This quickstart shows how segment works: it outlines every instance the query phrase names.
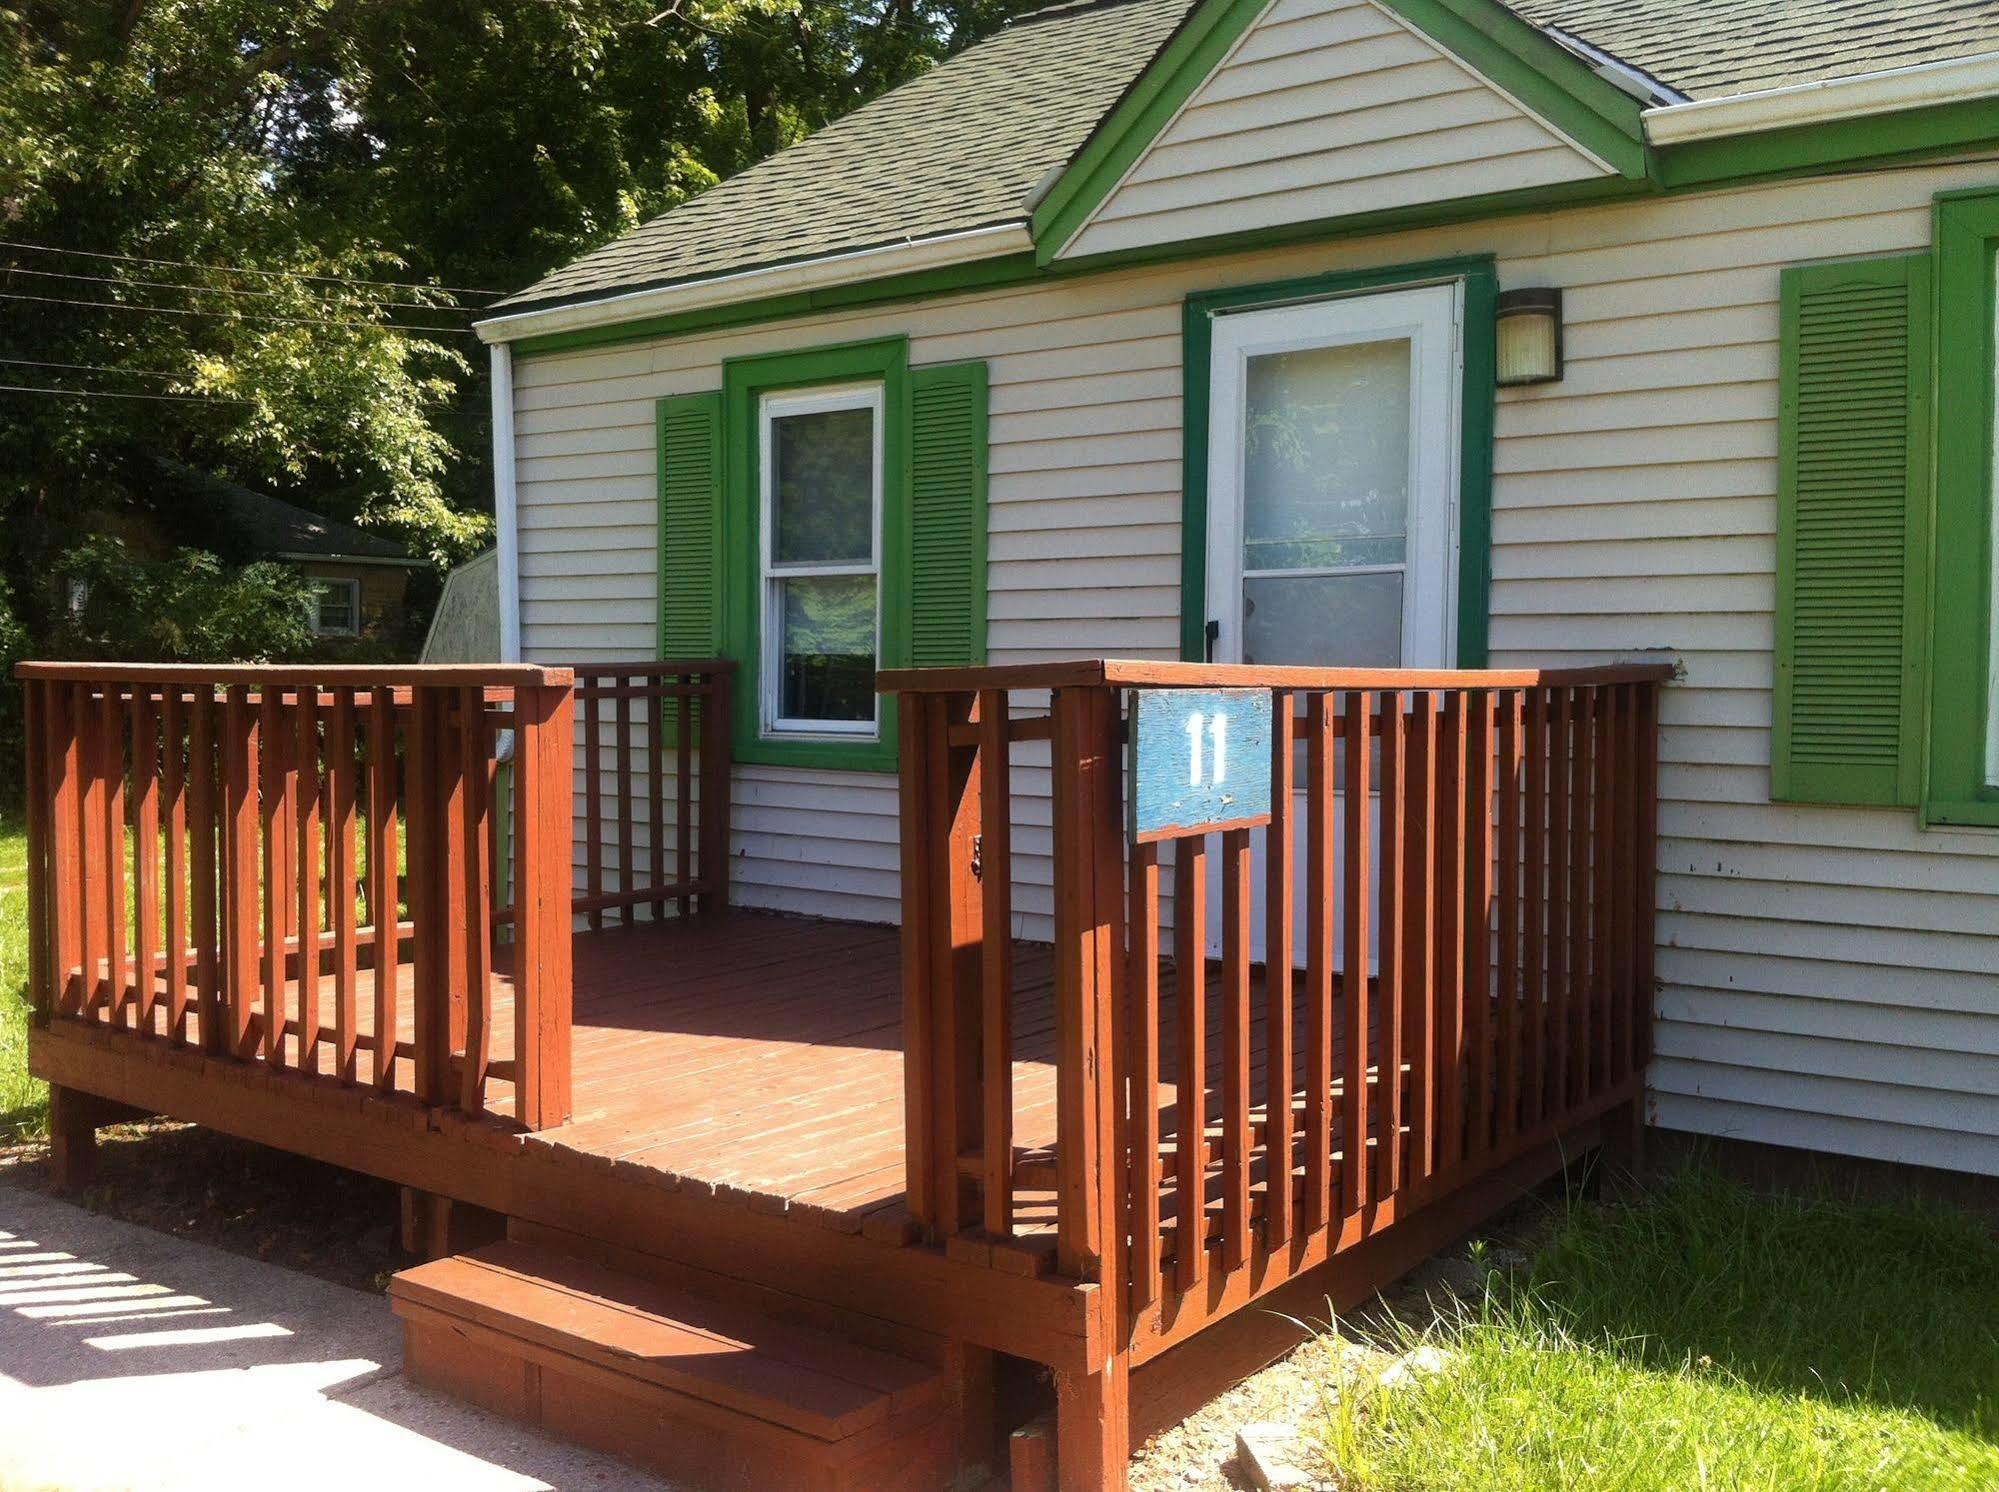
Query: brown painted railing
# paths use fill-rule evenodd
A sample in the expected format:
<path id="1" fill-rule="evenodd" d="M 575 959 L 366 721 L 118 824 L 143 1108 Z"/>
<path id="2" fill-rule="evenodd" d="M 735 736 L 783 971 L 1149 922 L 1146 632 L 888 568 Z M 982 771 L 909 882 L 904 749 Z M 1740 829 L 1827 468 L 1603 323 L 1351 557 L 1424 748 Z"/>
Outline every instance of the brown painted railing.
<path id="1" fill-rule="evenodd" d="M 302 667 L 21 664 L 28 733 L 32 989 L 41 1017 L 81 1021 L 225 1060 L 252 1061 L 473 1115 L 488 1113 L 498 1082 L 511 1086 L 511 1116 L 530 1129 L 557 1124 L 569 1115 L 572 703 L 570 671 L 535 667 Z M 500 912 L 502 792 L 510 795 L 512 907 Z M 496 1006 L 496 958 L 511 964 L 511 1010 Z M 497 771 L 500 731 L 513 732 L 512 771 Z M 492 928 L 499 917 L 512 923 L 508 941 L 496 946 Z"/>
<path id="2" fill-rule="evenodd" d="M 653 919 L 664 919 L 670 902 L 680 915 L 725 909 L 729 898 L 730 728 L 734 662 L 711 659 L 637 663 L 577 664 L 574 669 L 580 720 L 584 818 L 587 826 L 583 886 L 572 907 L 598 929 L 609 914 L 630 922 L 647 906 Z M 607 890 L 607 870 L 616 882 Z"/>
<path id="3" fill-rule="evenodd" d="M 1129 1332 L 1156 1350 L 1508 1160 L 1636 1097 L 1649 1050 L 1657 704 L 1667 667 L 1426 673 L 1096 662 L 883 675 L 882 688 L 900 692 L 909 1205 L 930 1234 L 962 1256 L 1105 1283 Z M 1127 688 L 1233 686 L 1274 690 L 1273 822 L 1270 826 L 1129 846 L 1123 812 L 1123 700 Z M 1022 992 L 1014 978 L 1016 895 L 1052 886 L 1053 1097 L 1020 1085 Z M 1052 852 L 1031 882 L 1019 872 L 1040 815 L 1017 812 L 1014 783 L 1047 772 Z"/>

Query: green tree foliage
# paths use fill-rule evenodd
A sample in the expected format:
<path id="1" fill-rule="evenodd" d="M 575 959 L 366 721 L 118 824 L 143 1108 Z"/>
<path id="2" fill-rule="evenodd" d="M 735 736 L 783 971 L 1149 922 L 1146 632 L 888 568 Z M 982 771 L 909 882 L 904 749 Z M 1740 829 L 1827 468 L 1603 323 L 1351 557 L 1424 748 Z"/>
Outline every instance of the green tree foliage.
<path id="1" fill-rule="evenodd" d="M 82 537 L 118 527 L 149 500 L 139 474 L 166 458 L 392 532 L 441 565 L 475 550 L 490 534 L 486 358 L 468 328 L 477 310 L 900 82 L 1040 0 L 0 0 L 0 386 L 0 480 L 0 599 L 34 648 L 68 637 L 58 577 Z"/>

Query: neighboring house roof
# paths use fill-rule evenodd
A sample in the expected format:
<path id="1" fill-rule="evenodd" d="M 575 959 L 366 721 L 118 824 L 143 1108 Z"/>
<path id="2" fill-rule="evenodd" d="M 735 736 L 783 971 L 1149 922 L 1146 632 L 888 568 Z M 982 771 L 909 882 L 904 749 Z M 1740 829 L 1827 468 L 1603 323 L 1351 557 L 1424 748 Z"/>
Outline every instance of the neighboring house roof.
<path id="1" fill-rule="evenodd" d="M 1226 6 L 1238 13 L 1255 0 L 1084 0 L 1027 14 L 982 43 L 494 306 L 496 318 L 828 259 L 989 229 L 1026 230 L 1044 193 L 1077 161 L 1128 97 L 1142 96 L 1153 65 L 1185 66 L 1173 52 Z M 1607 57 L 1694 102 L 1999 51 L 1999 0 L 1512 0 L 1422 0 L 1459 34 L 1458 53 L 1506 50 L 1508 26 L 1573 65 L 1581 81 Z M 1414 0 L 1380 0 L 1406 19 Z"/>
<path id="2" fill-rule="evenodd" d="M 1534 24 L 1567 32 L 1695 100 L 1838 78 L 1999 50 L 1999 5 L 1992 0 L 1515 0 L 1512 9 Z"/>
<path id="3" fill-rule="evenodd" d="M 584 297 L 1025 220 L 1031 195 L 1050 171 L 1061 166 L 1147 64 L 1196 0 L 1094 0 L 1034 12 L 994 36 L 495 306 L 493 310 Z"/>
<path id="4" fill-rule="evenodd" d="M 309 561 L 340 560 L 366 564 L 410 566 L 420 564 L 404 546 L 389 539 L 177 462 L 163 459 L 157 463 L 188 507 L 190 519 L 209 531 L 218 547 L 254 557 Z"/>

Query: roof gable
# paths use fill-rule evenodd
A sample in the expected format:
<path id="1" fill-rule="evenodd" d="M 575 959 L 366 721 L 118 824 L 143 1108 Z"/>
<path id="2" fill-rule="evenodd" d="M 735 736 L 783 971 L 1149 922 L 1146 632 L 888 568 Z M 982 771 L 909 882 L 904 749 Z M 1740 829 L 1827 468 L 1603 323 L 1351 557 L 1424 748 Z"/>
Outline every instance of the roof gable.
<path id="1" fill-rule="evenodd" d="M 1114 187 L 1071 229 L 1073 212 L 1053 218 L 1042 250 L 1061 258 L 1080 258 L 1263 229 L 1616 176 L 1613 166 L 1572 139 L 1377 0 L 1272 0 L 1130 163 Z"/>

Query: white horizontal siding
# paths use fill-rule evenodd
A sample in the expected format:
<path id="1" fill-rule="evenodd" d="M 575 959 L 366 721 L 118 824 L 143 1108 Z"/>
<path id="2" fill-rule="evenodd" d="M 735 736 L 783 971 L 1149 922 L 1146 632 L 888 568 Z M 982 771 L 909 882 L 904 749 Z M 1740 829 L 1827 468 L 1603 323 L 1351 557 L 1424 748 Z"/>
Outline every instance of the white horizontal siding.
<path id="1" fill-rule="evenodd" d="M 1172 657 L 1178 640 L 1180 303 L 1188 291 L 1473 253 L 1496 254 L 1503 285 L 1560 284 L 1566 291 L 1569 363 L 1560 384 L 1502 393 L 1497 428 L 1491 640 L 1495 664 L 1585 663 L 1669 648 L 1687 672 L 1661 709 L 1658 1119 L 1681 1128 L 1999 1173 L 1999 834 L 1919 831 L 1910 813 L 1771 804 L 1768 769 L 1773 644 L 1777 284 L 1784 263 L 1924 246 L 1935 191 L 1999 181 L 1999 166 L 1912 169 L 1585 209 L 1061 280 L 923 304 L 847 313 L 518 363 L 523 633 L 531 658 L 649 657 L 654 649 L 652 410 L 658 396 L 719 386 L 722 357 L 906 333 L 916 362 L 986 359 L 992 386 L 991 657 L 999 663 L 1096 653 Z M 894 783 L 886 777 L 742 767 L 736 770 L 735 884 L 747 904 L 885 921 L 896 916 Z M 1020 929 L 1044 931 L 1049 877 L 1045 750 L 1015 774 Z"/>
<path id="2" fill-rule="evenodd" d="M 1061 255 L 1067 258 L 1198 239 L 1233 231 L 1349 216 L 1490 193 L 1591 179 L 1610 169 L 1371 0 L 1275 0 L 1123 176 Z"/>

